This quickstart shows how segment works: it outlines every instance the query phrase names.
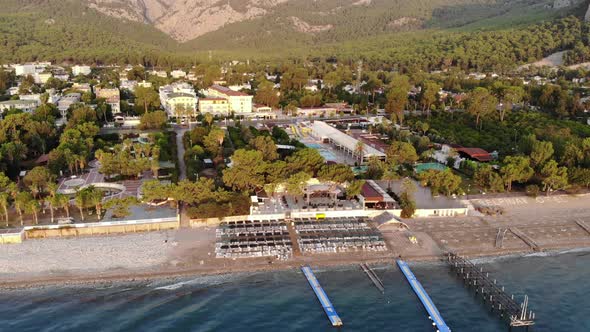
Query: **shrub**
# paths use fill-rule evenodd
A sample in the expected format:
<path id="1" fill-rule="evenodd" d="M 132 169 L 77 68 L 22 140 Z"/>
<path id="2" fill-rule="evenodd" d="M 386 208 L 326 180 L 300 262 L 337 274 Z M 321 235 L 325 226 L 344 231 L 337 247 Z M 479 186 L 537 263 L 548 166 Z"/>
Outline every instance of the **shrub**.
<path id="1" fill-rule="evenodd" d="M 539 194 L 540 190 L 539 186 L 535 185 L 527 185 L 525 189 L 527 195 L 533 197 L 537 197 Z"/>

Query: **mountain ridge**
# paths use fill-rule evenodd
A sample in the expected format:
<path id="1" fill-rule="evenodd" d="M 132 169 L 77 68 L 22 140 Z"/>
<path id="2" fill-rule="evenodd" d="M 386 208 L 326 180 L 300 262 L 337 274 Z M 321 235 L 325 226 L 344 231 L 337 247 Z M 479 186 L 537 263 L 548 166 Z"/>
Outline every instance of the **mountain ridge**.
<path id="1" fill-rule="evenodd" d="M 586 43 L 583 36 L 589 28 L 579 22 L 586 12 L 587 4 L 553 10 L 554 1 L 548 0 L 314 0 L 281 0 L 281 3 L 258 0 L 257 4 L 272 6 L 273 10 L 260 17 L 232 23 L 223 22 L 223 27 L 182 43 L 156 28 L 154 23 L 163 19 L 154 5 L 170 10 L 171 0 L 161 0 L 155 5 L 147 0 L 4 0 L 0 12 L 0 63 L 45 60 L 94 63 L 141 63 L 147 65 L 193 64 L 210 59 L 248 59 L 308 57 L 325 56 L 353 59 L 368 58 L 407 62 L 418 61 L 417 55 L 426 58 L 428 63 L 442 63 L 448 61 L 439 57 L 461 57 L 461 50 L 470 39 L 493 38 L 506 38 L 497 47 L 512 48 L 513 40 L 520 38 L 517 44 L 543 43 L 533 50 L 521 49 L 510 55 L 521 63 L 536 60 L 550 53 L 570 48 L 577 39 Z M 115 11 L 126 13 L 107 15 L 89 5 L 90 1 L 98 1 Z M 249 10 L 245 2 L 227 0 L 223 2 L 244 13 Z M 558 29 L 565 21 L 571 37 L 561 44 L 558 40 L 566 34 Z M 203 1 L 218 4 L 218 0 L 184 0 L 185 2 Z M 572 15 L 578 18 L 566 21 L 559 19 Z M 534 42 L 525 40 L 532 36 L 541 38 Z M 527 31 L 528 37 L 521 37 L 520 30 Z"/>
<path id="2" fill-rule="evenodd" d="M 502 0 L 181 0 L 81 0 L 86 5 L 104 14 L 117 18 L 122 18 L 151 25 L 167 34 L 180 43 L 190 42 L 212 33 L 228 31 L 236 24 L 260 35 L 271 34 L 278 30 L 290 30 L 307 34 L 337 34 L 344 30 L 348 36 L 367 35 L 363 30 L 368 29 L 379 32 L 414 29 L 432 26 L 462 25 L 466 22 L 488 17 L 500 16 L 518 7 L 520 16 L 525 16 L 528 11 L 543 11 L 549 16 L 557 12 L 574 7 L 582 0 L 518 0 L 514 1 Z M 357 31 L 351 31 L 347 25 L 355 27 Z M 445 21 L 450 18 L 451 24 Z"/>

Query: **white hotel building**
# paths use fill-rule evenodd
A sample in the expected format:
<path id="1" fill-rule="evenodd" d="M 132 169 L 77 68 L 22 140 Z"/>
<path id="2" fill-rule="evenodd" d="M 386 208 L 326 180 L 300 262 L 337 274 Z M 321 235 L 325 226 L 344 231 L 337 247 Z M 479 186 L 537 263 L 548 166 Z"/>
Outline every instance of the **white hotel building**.
<path id="1" fill-rule="evenodd" d="M 207 97 L 212 98 L 221 98 L 227 100 L 228 107 L 228 111 L 238 114 L 252 113 L 253 109 L 253 96 L 240 92 L 232 90 L 226 87 L 218 85 L 213 85 L 207 89 L 206 93 Z"/>
<path id="2" fill-rule="evenodd" d="M 195 115 L 197 108 L 197 98 L 196 93 L 191 85 L 186 83 L 176 83 L 169 85 L 160 87 L 159 92 L 161 105 L 170 117 L 174 117 L 176 116 L 175 112 L 176 108 L 181 105 L 187 109 L 191 110 Z"/>

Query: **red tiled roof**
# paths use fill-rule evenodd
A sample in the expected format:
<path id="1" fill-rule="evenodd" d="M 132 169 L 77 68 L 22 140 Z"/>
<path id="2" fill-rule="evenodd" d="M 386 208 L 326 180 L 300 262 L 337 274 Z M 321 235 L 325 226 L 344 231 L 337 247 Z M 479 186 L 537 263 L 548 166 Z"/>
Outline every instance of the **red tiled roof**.
<path id="1" fill-rule="evenodd" d="M 471 148 L 459 147 L 461 148 L 456 148 L 457 151 L 461 153 L 461 152 L 467 155 L 471 158 L 481 162 L 485 162 L 490 161 L 493 159 L 489 152 L 486 151 L 480 148 Z"/>
<path id="2" fill-rule="evenodd" d="M 383 200 L 383 196 L 372 187 L 369 183 L 365 183 L 362 188 L 361 193 L 362 196 L 364 197 L 365 201 L 378 202 L 382 202 Z"/>
<path id="3" fill-rule="evenodd" d="M 205 98 L 201 98 L 198 100 L 203 101 L 224 101 L 227 99 L 219 97 L 218 98 L 214 97 L 207 97 Z"/>
<path id="4" fill-rule="evenodd" d="M 223 86 L 217 85 L 212 85 L 210 88 L 215 90 L 228 96 L 249 96 L 246 94 L 241 92 L 235 91 Z"/>

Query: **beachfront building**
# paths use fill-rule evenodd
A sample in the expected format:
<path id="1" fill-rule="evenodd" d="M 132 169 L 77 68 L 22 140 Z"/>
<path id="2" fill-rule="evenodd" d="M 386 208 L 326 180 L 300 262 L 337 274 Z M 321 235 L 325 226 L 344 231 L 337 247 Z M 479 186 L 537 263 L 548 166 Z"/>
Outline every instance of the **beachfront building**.
<path id="1" fill-rule="evenodd" d="M 91 69 L 90 66 L 82 65 L 76 65 L 72 67 L 72 72 L 73 76 L 76 76 L 81 75 L 86 76 L 90 74 L 91 73 Z"/>
<path id="2" fill-rule="evenodd" d="M 107 104 L 111 106 L 112 113 L 116 113 L 120 112 L 120 93 L 119 89 L 115 88 L 109 89 L 111 88 L 103 88 L 95 87 L 95 94 L 97 99 L 101 98 L 105 99 Z"/>
<path id="3" fill-rule="evenodd" d="M 360 141 L 353 137 L 346 134 L 322 121 L 314 121 L 311 127 L 311 135 L 315 138 L 323 143 L 331 144 L 336 149 L 359 160 L 361 165 L 368 162 L 369 158 L 374 157 L 380 160 L 386 160 L 386 154 L 365 143 L 359 144 Z M 358 148 L 362 145 L 362 151 Z"/>
<path id="4" fill-rule="evenodd" d="M 358 197 L 360 201 L 364 208 L 373 209 L 379 209 L 381 210 L 386 209 L 388 210 L 397 208 L 398 206 L 395 200 L 380 186 L 376 182 L 372 180 L 367 180 L 362 186 L 361 193 Z"/>
<path id="5" fill-rule="evenodd" d="M 219 85 L 213 85 L 207 89 L 206 93 L 207 97 L 212 98 L 221 98 L 226 99 L 229 107 L 229 111 L 238 114 L 245 114 L 252 113 L 253 103 L 253 96 L 241 92 L 230 90 L 232 89 Z"/>
<path id="6" fill-rule="evenodd" d="M 225 116 L 229 115 L 229 105 L 227 100 L 223 98 L 215 98 L 203 98 L 199 99 L 199 112 L 202 114 L 209 113 L 213 115 L 221 115 Z"/>
<path id="7" fill-rule="evenodd" d="M 31 112 L 38 107 L 38 102 L 34 100 L 10 100 L 6 101 L 0 102 L 0 114 L 4 114 L 6 112 L 12 109 L 19 110 L 26 112 Z"/>
<path id="8" fill-rule="evenodd" d="M 175 117 L 178 109 L 182 108 L 196 115 L 198 98 L 194 89 L 189 83 L 175 83 L 170 85 L 160 87 L 159 92 L 161 104 L 162 106 L 169 116 Z"/>

